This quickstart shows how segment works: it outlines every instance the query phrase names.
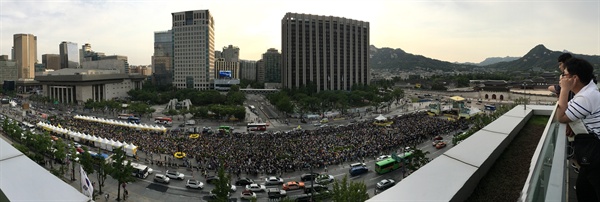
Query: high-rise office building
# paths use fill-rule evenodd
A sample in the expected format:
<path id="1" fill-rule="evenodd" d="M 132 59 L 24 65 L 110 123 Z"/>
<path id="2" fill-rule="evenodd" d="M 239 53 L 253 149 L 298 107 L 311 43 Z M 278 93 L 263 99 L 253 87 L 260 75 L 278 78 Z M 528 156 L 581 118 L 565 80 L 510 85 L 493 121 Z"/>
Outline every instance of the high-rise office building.
<path id="1" fill-rule="evenodd" d="M 13 40 L 14 38 L 13 55 L 13 59 L 16 64 L 18 71 L 18 79 L 34 79 L 35 75 L 35 64 L 37 61 L 37 37 L 32 34 L 15 34 Z"/>
<path id="2" fill-rule="evenodd" d="M 262 55 L 262 59 L 264 63 L 265 73 L 265 83 L 281 83 L 281 55 L 278 51 L 278 50 L 274 48 L 269 48 L 267 52 Z"/>
<path id="3" fill-rule="evenodd" d="M 1 55 L 0 58 L 0 83 L 4 84 L 4 81 L 15 81 L 18 79 L 18 75 L 19 69 L 18 69 L 15 61 L 13 60 L 8 60 L 8 56 L 6 55 Z"/>
<path id="4" fill-rule="evenodd" d="M 153 82 L 158 85 L 173 85 L 173 33 L 171 29 L 166 31 L 160 31 L 154 33 L 154 53 L 152 57 Z"/>
<path id="5" fill-rule="evenodd" d="M 59 45 L 59 49 L 61 60 L 61 68 L 80 68 L 80 64 L 79 49 L 77 43 L 64 41 Z"/>
<path id="6" fill-rule="evenodd" d="M 219 50 L 215 51 L 215 58 L 219 59 L 217 58 L 223 58 L 223 56 L 222 51 L 217 51 Z"/>
<path id="7" fill-rule="evenodd" d="M 236 46 L 230 45 L 226 47 L 223 47 L 222 56 L 225 60 L 227 62 L 238 62 L 239 60 L 239 48 Z"/>
<path id="8" fill-rule="evenodd" d="M 231 73 L 229 79 L 240 79 L 240 69 L 239 62 L 229 62 L 224 60 L 226 59 L 222 58 L 219 58 L 215 63 L 215 73 L 214 78 L 223 79 L 225 79 L 220 75 L 222 71 L 228 71 Z"/>
<path id="9" fill-rule="evenodd" d="M 174 71 L 173 84 L 177 89 L 188 88 L 193 88 L 201 90 L 206 90 L 211 89 L 210 82 L 214 77 L 215 54 L 214 45 L 214 21 L 212 16 L 208 10 L 197 10 L 193 11 L 188 11 L 172 13 L 172 21 L 174 61 Z"/>
<path id="10" fill-rule="evenodd" d="M 42 57 L 42 63 L 46 69 L 59 70 L 60 68 L 60 55 L 56 54 L 43 54 Z"/>
<path id="11" fill-rule="evenodd" d="M 260 83 L 264 83 L 265 81 L 265 69 L 264 62 L 261 58 L 261 60 L 257 61 L 256 66 L 256 81 Z"/>
<path id="12" fill-rule="evenodd" d="M 287 13 L 282 20 L 282 87 L 297 88 L 312 83 L 316 85 L 318 91 L 325 90 L 350 90 L 353 84 L 370 84 L 369 49 L 369 23 L 367 22 L 343 18 L 339 17 L 292 13 Z"/>
<path id="13" fill-rule="evenodd" d="M 257 72 L 256 61 L 246 60 L 240 60 L 240 79 L 244 79 L 247 80 L 256 81 L 256 76 Z M 244 88 L 246 87 L 244 86 L 243 86 Z"/>

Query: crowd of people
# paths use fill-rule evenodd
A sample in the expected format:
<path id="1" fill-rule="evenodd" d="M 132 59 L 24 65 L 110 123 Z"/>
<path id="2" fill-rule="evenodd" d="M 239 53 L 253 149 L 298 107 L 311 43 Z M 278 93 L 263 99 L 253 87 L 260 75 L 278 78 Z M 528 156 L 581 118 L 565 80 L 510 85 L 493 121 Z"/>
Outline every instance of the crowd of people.
<path id="1" fill-rule="evenodd" d="M 197 138 L 189 138 L 186 131 L 170 131 L 166 133 L 149 131 L 76 119 L 68 116 L 57 120 L 53 125 L 61 124 L 63 128 L 117 141 L 131 143 L 138 146 L 138 153 L 143 152 L 148 155 L 153 154 L 166 154 L 170 156 L 179 150 L 186 153 L 187 158 L 194 158 L 198 164 L 193 166 L 203 169 L 213 170 L 222 164 L 228 172 L 235 173 L 256 174 L 261 173 L 276 174 L 310 167 L 315 168 L 323 168 L 327 166 L 360 161 L 396 151 L 407 146 L 415 146 L 440 134 L 447 134 L 462 128 L 469 123 L 463 120 L 451 121 L 437 117 L 430 117 L 424 111 L 392 118 L 393 124 L 388 127 L 374 126 L 372 121 L 366 121 L 335 127 L 325 127 L 314 130 L 295 130 L 282 133 L 222 133 L 202 134 Z M 166 163 L 162 159 L 152 163 Z"/>

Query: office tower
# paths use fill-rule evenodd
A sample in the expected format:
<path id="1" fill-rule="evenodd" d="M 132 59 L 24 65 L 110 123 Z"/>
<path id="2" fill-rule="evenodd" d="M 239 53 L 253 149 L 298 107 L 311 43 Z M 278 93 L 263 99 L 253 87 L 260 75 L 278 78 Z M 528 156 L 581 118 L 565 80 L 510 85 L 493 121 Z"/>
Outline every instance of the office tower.
<path id="1" fill-rule="evenodd" d="M 264 63 L 265 77 L 265 83 L 281 83 L 281 55 L 278 51 L 277 49 L 271 48 L 266 51 L 267 52 L 262 55 L 262 59 Z"/>
<path id="2" fill-rule="evenodd" d="M 14 37 L 13 55 L 14 55 L 13 59 L 16 63 L 18 71 L 18 79 L 34 79 L 35 75 L 35 64 L 37 61 L 37 37 L 32 34 L 15 34 Z"/>
<path id="3" fill-rule="evenodd" d="M 240 60 L 240 79 L 244 79 L 247 80 L 256 81 L 257 68 L 256 67 L 256 61 L 246 60 Z M 245 86 L 241 86 L 244 87 L 245 89 Z"/>
<path id="4" fill-rule="evenodd" d="M 239 47 L 230 45 L 226 47 L 223 47 L 222 56 L 225 60 L 227 62 L 238 62 L 239 60 Z"/>
<path id="5" fill-rule="evenodd" d="M 265 81 L 265 69 L 264 62 L 261 58 L 261 60 L 257 61 L 256 66 L 256 81 L 260 83 L 264 83 Z"/>
<path id="6" fill-rule="evenodd" d="M 229 62 L 224 60 L 226 59 L 222 58 L 218 58 L 216 62 L 215 63 L 215 73 L 214 78 L 221 79 L 227 79 L 220 75 L 223 71 L 227 72 L 227 71 L 231 73 L 229 79 L 240 79 L 240 69 L 239 62 Z"/>
<path id="7" fill-rule="evenodd" d="M 60 55 L 61 59 L 61 68 L 71 68 L 75 69 L 80 67 L 80 62 L 79 51 L 77 43 L 63 41 L 59 46 Z"/>
<path id="8" fill-rule="evenodd" d="M 43 54 L 42 57 L 42 63 L 46 69 L 59 70 L 60 68 L 60 55 L 56 54 Z"/>
<path id="9" fill-rule="evenodd" d="M 173 84 L 177 89 L 188 88 L 193 88 L 201 90 L 206 90 L 210 89 L 210 82 L 214 75 L 215 56 L 214 43 L 214 22 L 213 18 L 208 10 L 197 10 L 193 11 L 188 11 L 172 13 L 172 25 L 174 49 L 174 60 L 173 64 L 174 72 Z"/>
<path id="10" fill-rule="evenodd" d="M 317 90 L 350 90 L 353 84 L 370 84 L 369 70 L 369 23 L 367 22 L 343 18 L 339 17 L 292 13 L 287 13 L 282 20 L 282 59 L 283 63 L 282 86 L 289 88 L 298 88 L 312 82 L 317 86 Z"/>
<path id="11" fill-rule="evenodd" d="M 223 55 L 221 51 L 215 51 L 215 58 L 223 58 Z"/>
<path id="12" fill-rule="evenodd" d="M 1 56 L 0 57 L 0 84 L 3 84 L 5 80 L 6 81 L 15 81 L 19 78 L 18 75 L 19 70 L 15 61 L 13 60 L 8 60 L 8 56 L 7 55 L 3 55 Z"/>
<path id="13" fill-rule="evenodd" d="M 153 82 L 158 85 L 173 85 L 173 70 L 172 66 L 173 62 L 173 33 L 171 29 L 166 31 L 159 31 L 154 33 L 154 53 L 152 57 Z"/>

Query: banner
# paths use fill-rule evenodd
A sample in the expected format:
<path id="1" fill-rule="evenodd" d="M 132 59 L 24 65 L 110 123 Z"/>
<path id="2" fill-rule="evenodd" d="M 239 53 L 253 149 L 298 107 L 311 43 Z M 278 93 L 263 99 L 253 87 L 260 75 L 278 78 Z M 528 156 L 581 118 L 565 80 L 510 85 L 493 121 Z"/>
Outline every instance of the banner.
<path id="1" fill-rule="evenodd" d="M 86 173 L 80 165 L 81 182 L 82 192 L 82 193 L 87 196 L 91 198 L 92 198 L 93 194 L 93 186 Z"/>

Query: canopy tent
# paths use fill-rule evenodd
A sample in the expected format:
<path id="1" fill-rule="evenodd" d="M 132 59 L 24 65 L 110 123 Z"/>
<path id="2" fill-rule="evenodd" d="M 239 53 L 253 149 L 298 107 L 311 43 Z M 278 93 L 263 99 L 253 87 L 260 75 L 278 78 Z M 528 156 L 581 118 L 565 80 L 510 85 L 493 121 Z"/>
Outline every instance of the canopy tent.
<path id="1" fill-rule="evenodd" d="M 385 121 L 388 119 L 381 114 L 379 116 L 375 118 L 375 120 L 380 121 Z"/>
<path id="2" fill-rule="evenodd" d="M 454 97 L 450 97 L 450 99 L 457 102 L 462 101 L 466 100 L 465 99 L 465 98 L 458 96 L 452 96 Z"/>
<path id="3" fill-rule="evenodd" d="M 132 144 L 128 144 L 124 142 L 122 143 L 115 141 L 111 139 L 99 138 L 98 137 L 69 130 L 70 129 L 61 128 L 42 122 L 37 122 L 37 126 L 46 130 L 58 133 L 67 134 L 68 136 L 73 138 L 76 142 L 80 142 L 82 140 L 88 140 L 93 142 L 95 146 L 112 152 L 113 148 L 122 147 L 124 148 L 128 156 L 134 156 L 136 152 L 138 147 Z"/>
<path id="4" fill-rule="evenodd" d="M 125 122 L 118 120 L 99 118 L 89 116 L 75 115 L 74 118 L 77 119 L 89 121 L 98 122 L 107 124 L 123 126 L 125 127 L 138 128 L 148 130 L 152 130 L 157 131 L 166 132 L 167 128 L 163 126 L 152 125 L 142 124 L 137 124 L 133 123 Z"/>

